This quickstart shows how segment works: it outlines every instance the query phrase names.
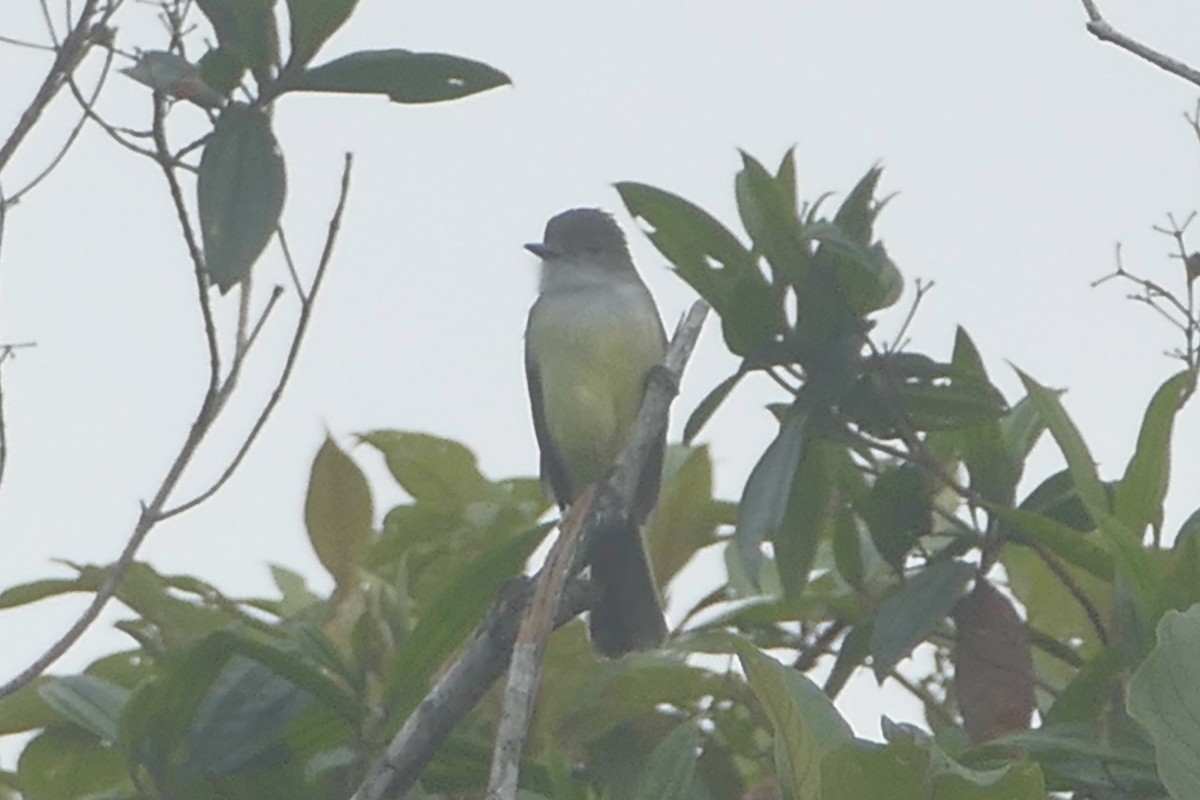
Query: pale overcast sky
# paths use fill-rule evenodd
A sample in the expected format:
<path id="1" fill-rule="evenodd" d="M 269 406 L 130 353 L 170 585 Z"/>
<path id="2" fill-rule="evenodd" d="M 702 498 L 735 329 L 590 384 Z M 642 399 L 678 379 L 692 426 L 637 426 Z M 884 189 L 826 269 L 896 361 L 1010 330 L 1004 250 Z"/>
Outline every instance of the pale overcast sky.
<path id="1" fill-rule="evenodd" d="M 447 52 L 485 61 L 509 73 L 515 85 L 445 106 L 405 107 L 374 98 L 285 97 L 276 122 L 288 167 L 287 229 L 301 266 L 311 270 L 334 200 L 343 151 L 354 152 L 357 167 L 343 234 L 291 388 L 241 472 L 213 501 L 158 530 L 141 554 L 162 571 L 197 573 L 232 594 L 272 593 L 266 562 L 280 563 L 328 585 L 303 536 L 302 500 L 310 462 L 327 428 L 340 437 L 383 426 L 429 432 L 469 443 L 493 478 L 536 471 L 521 362 L 523 321 L 535 291 L 535 261 L 520 245 L 540 237 L 546 217 L 569 206 L 594 205 L 622 211 L 611 183 L 638 179 L 683 194 L 736 227 L 732 188 L 739 146 L 772 164 L 794 143 L 803 196 L 846 190 L 876 161 L 884 163 L 883 192 L 897 192 L 878 229 L 910 284 L 901 306 L 882 317 L 881 332 L 896 330 L 917 277 L 937 281 L 912 328 L 914 347 L 947 358 L 957 323 L 969 328 L 1000 385 L 1017 397 L 1009 360 L 1048 385 L 1070 388 L 1065 400 L 1107 476 L 1124 469 L 1149 394 L 1178 367 L 1160 354 L 1176 344 L 1173 332 L 1114 285 L 1090 291 L 1088 282 L 1112 269 L 1114 243 L 1124 242 L 1126 264 L 1167 283 L 1177 279 L 1168 241 L 1149 226 L 1197 207 L 1198 142 L 1181 115 L 1195 106 L 1195 88 L 1088 36 L 1078 0 L 1010 0 L 1004 3 L 751 0 L 587 3 L 579 0 L 362 0 L 351 22 L 328 43 L 319 61 L 355 50 L 391 47 Z M 103 564 L 115 558 L 195 413 L 207 370 L 192 279 L 160 173 L 89 126 L 60 170 L 9 215 L 0 262 L 0 342 L 37 341 L 3 370 L 10 453 L 0 498 L 0 587 L 64 572 L 51 558 Z M 702 437 L 714 450 L 720 493 L 733 500 L 775 426 L 762 404 L 775 398 L 769 383 L 739 392 Z M 207 484 L 236 447 L 269 386 L 285 344 L 282 312 L 248 368 L 242 396 L 186 478 L 178 499 Z M 1194 38 L 1200 15 L 1195 3 L 1111 1 L 1101 7 L 1114 26 L 1180 58 L 1200 62 Z M 76 597 L 0 614 L 0 680 L 11 676 L 63 630 L 83 604 Z M 0 133 L 6 134 L 45 72 L 46 54 L 0 45 Z M 674 432 L 705 392 L 735 366 L 710 324 L 676 405 Z M 920 709 L 863 677 L 841 702 L 859 733 L 874 735 L 881 706 L 898 719 L 920 721 Z M 693 297 L 622 214 L 644 274 L 670 327 Z M 40 168 L 75 110 L 67 96 L 3 177 L 7 191 Z M 117 125 L 148 128 L 150 97 L 144 86 L 114 75 L 98 108 Z M 121 12 L 117 44 L 127 50 L 164 46 L 150 6 L 131 3 Z M 1195 449 L 1179 447 L 1168 525 L 1175 526 L 1198 504 Z M 109 626 L 123 615 L 117 606 L 56 669 L 72 670 L 127 641 Z M 0 34 L 43 41 L 39 6 L 33 0 L 6 0 Z M 259 290 L 286 279 L 276 250 L 258 266 Z M 1200 430 L 1190 407 L 1178 427 L 1177 442 L 1191 442 Z M 179 108 L 177 144 L 200 112 Z M 1043 447 L 1035 477 L 1058 467 Z M 695 597 L 701 586 L 676 587 L 676 596 Z M 398 496 L 382 481 L 382 507 Z"/>

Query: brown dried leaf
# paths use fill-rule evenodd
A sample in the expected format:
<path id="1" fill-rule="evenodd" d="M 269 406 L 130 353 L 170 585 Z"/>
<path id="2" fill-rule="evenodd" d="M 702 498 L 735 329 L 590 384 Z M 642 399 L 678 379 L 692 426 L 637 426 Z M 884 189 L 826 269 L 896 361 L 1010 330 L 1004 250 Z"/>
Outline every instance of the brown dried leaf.
<path id="1" fill-rule="evenodd" d="M 955 652 L 955 690 L 967 737 L 973 744 L 986 741 L 1008 732 L 1027 730 L 1034 707 L 1034 674 L 1030 643 L 1023 623 L 1008 599 L 983 578 L 978 578 L 972 592 L 958 603 L 954 615 L 957 633 Z"/>

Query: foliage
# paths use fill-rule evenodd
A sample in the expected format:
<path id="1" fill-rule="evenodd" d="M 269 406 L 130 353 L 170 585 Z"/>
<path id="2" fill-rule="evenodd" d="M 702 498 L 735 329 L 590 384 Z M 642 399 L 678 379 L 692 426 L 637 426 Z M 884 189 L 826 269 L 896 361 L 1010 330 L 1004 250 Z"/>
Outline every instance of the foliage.
<path id="1" fill-rule="evenodd" d="M 987 798 L 1018 800 L 1066 791 L 1094 797 L 1193 796 L 1200 737 L 1184 699 L 1195 694 L 1195 646 L 1200 636 L 1200 546 L 1189 528 L 1170 549 L 1156 545 L 1168 480 L 1171 430 L 1193 375 L 1174 375 L 1151 398 L 1133 456 L 1119 479 L 1104 481 L 1057 394 L 1021 373 L 1026 395 L 1012 403 L 992 384 L 970 336 L 959 328 L 948 360 L 872 341 L 877 315 L 899 298 L 900 273 L 873 235 L 879 169 L 871 169 L 828 219 L 821 203 L 798 203 L 790 152 L 773 174 L 748 155 L 735 184 L 746 240 L 682 198 L 641 184 L 619 184 L 619 193 L 681 275 L 719 311 L 727 344 L 744 362 L 695 412 L 687 430 L 693 437 L 748 372 L 772 372 L 785 394 L 772 409 L 781 428 L 750 475 L 737 506 L 712 498 L 712 464 L 704 446 L 674 446 L 668 456 L 662 499 L 647 536 L 664 587 L 703 548 L 724 550 L 729 579 L 689 608 L 664 651 L 598 663 L 577 620 L 553 636 L 546 657 L 539 710 L 522 779 L 526 798 Z M 463 445 L 418 432 L 372 431 L 357 441 L 378 454 L 409 499 L 376 517 L 371 490 L 354 459 L 329 438 L 314 458 L 305 510 L 308 538 L 336 587 L 321 597 L 297 575 L 273 566 L 278 598 L 230 598 L 204 582 L 135 565 L 118 593 L 134 617 L 119 624 L 137 647 L 99 660 L 79 675 L 41 679 L 0 703 L 0 733 L 34 732 L 7 784 L 30 797 L 346 797 L 463 643 L 506 581 L 519 572 L 545 535 L 548 504 L 534 479 L 489 480 Z M 857 739 L 832 702 L 861 668 L 914 691 L 925 705 L 932 733 L 885 721 L 882 744 Z M 422 796 L 452 796 L 484 786 L 498 700 L 494 691 L 463 721 L 421 777 Z M 75 577 L 31 582 L 0 593 L 0 608 L 96 588 L 103 571 L 74 564 Z M 1054 439 L 1067 467 L 1020 492 L 1026 458 L 1043 432 Z M 805 674 L 822 657 L 833 665 L 820 686 Z M 924 670 L 909 658 L 919 647 L 932 656 Z"/>

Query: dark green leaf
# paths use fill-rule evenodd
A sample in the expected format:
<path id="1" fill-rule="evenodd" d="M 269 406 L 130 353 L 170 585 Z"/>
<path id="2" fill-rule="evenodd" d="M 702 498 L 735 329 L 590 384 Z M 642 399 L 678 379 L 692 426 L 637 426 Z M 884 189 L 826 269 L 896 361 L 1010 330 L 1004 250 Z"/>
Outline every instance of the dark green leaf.
<path id="1" fill-rule="evenodd" d="M 225 49 L 218 47 L 208 50 L 198 63 L 198 68 L 203 82 L 209 87 L 221 98 L 227 98 L 239 84 L 245 72 L 245 65 L 235 56 Z"/>
<path id="2" fill-rule="evenodd" d="M 738 552 L 751 580 L 756 584 L 762 543 L 781 524 L 789 502 L 797 470 L 808 439 L 806 417 L 798 415 L 785 424 L 751 471 L 739 503 L 735 536 L 738 544 Z"/>
<path id="3" fill-rule="evenodd" d="M 641 773 L 633 795 L 634 800 L 692 800 L 697 758 L 701 741 L 700 734 L 693 723 L 688 721 L 682 723 L 663 739 L 653 751 Z"/>
<path id="4" fill-rule="evenodd" d="M 399 49 L 354 52 L 328 63 L 292 74 L 285 81 L 281 91 L 303 91 L 386 95 L 392 102 L 411 104 L 430 103 L 454 100 L 511 83 L 509 77 L 502 72 L 484 63 L 441 53 L 422 53 Z"/>
<path id="5" fill-rule="evenodd" d="M 220 775 L 228 774 L 241 768 L 270 748 L 278 745 L 284 729 L 311 701 L 310 695 L 262 664 L 242 657 L 233 657 L 227 664 L 198 708 L 188 736 L 189 762 L 205 772 Z"/>
<path id="6" fill-rule="evenodd" d="M 753 256 L 729 230 L 701 208 L 680 197 L 644 184 L 623 181 L 615 186 L 631 215 L 643 221 L 650 229 L 648 236 L 662 254 L 671 261 L 681 277 L 709 302 L 721 319 L 725 341 L 731 351 L 742 356 L 753 355 L 772 342 L 782 318 L 781 298 L 761 274 Z"/>
<path id="7" fill-rule="evenodd" d="M 330 36 L 340 28 L 351 14 L 358 0 L 287 0 L 290 26 L 291 51 L 289 56 L 288 67 L 293 68 L 307 65 Z"/>
<path id="8" fill-rule="evenodd" d="M 999 419 L 989 419 L 963 427 L 960 433 L 964 461 L 970 476 L 970 487 L 986 499 L 1007 505 L 1014 503 L 1016 486 L 1021 474 L 1021 462 L 1013 459 L 1005 443 Z M 981 356 L 966 331 L 960 327 L 956 331 L 952 368 L 956 378 L 990 384 Z"/>
<path id="9" fill-rule="evenodd" d="M 419 621 L 409 634 L 391 666 L 388 684 L 389 707 L 402 717 L 426 693 L 431 673 L 463 640 L 480 619 L 503 583 L 518 573 L 533 551 L 546 535 L 548 527 L 540 526 L 526 531 L 498 544 L 458 570 L 452 579 L 422 611 Z"/>
<path id="10" fill-rule="evenodd" d="M 1190 371 L 1184 371 L 1167 380 L 1156 392 L 1146 411 L 1138 437 L 1136 449 L 1126 468 L 1125 474 L 1116 487 L 1113 506 L 1115 516 L 1136 533 L 1143 532 L 1148 524 L 1158 529 L 1162 523 L 1162 504 L 1165 497 L 1169 480 L 1172 432 L 1175 416 L 1183 400 L 1184 392 L 1193 376 Z"/>
<path id="11" fill-rule="evenodd" d="M 913 649 L 947 617 L 961 596 L 962 590 L 974 571 L 973 565 L 957 561 L 944 561 L 928 565 L 897 592 L 886 599 L 880 608 L 874 622 L 871 640 L 873 667 L 877 679 L 881 684 L 898 662 L 909 655 Z"/>
<path id="12" fill-rule="evenodd" d="M 835 565 L 840 575 L 848 584 L 857 588 L 861 585 L 865 575 L 865 569 L 862 551 L 862 543 L 857 521 L 852 511 L 843 505 L 836 510 L 832 547 Z"/>
<path id="13" fill-rule="evenodd" d="M 1124 666 L 1111 649 L 1106 648 L 1088 661 L 1059 695 L 1045 715 L 1044 725 L 1058 725 L 1072 723 L 1097 724 L 1106 712 L 1114 692 L 1118 689 L 1120 673 Z"/>
<path id="14" fill-rule="evenodd" d="M 737 372 L 725 379 L 710 391 L 694 410 L 685 425 L 682 439 L 685 445 L 691 444 L 695 437 L 733 390 L 745 373 L 742 368 Z"/>
<path id="15" fill-rule="evenodd" d="M 241 105 L 230 105 L 223 112 L 201 156 L 198 179 L 198 208 L 208 274 L 223 293 L 246 277 L 277 228 L 286 192 L 286 177 L 284 163 L 268 119 L 261 110 Z"/>
<path id="16" fill-rule="evenodd" d="M 279 64 L 279 42 L 274 13 L 275 0 L 197 0 L 197 5 L 209 20 L 217 36 L 218 44 L 251 70 L 261 87 L 271 79 L 273 68 Z"/>
<path id="17" fill-rule="evenodd" d="M 823 688 L 829 699 L 836 699 L 856 669 L 861 666 L 870 654 L 871 632 L 872 625 L 868 622 L 851 628 L 843 639 L 834 664 Z"/>
<path id="18" fill-rule="evenodd" d="M 1127 704 L 1130 715 L 1149 731 L 1155 746 L 1155 758 L 1161 778 L 1174 800 L 1195 800 L 1200 797 L 1200 694 L 1195 690 L 1200 684 L 1200 604 L 1183 613 L 1169 611 L 1161 619 L 1158 629 L 1157 644 L 1130 682 Z"/>
<path id="19" fill-rule="evenodd" d="M 927 483 L 921 471 L 914 467 L 905 465 L 885 471 L 879 475 L 866 497 L 861 500 L 859 510 L 870 531 L 873 543 L 883 558 L 897 570 L 902 569 L 909 550 L 918 539 L 930 531 L 932 523 L 932 506 Z"/>
<path id="20" fill-rule="evenodd" d="M 64 717 L 100 738 L 104 742 L 110 744 L 118 740 L 120 715 L 130 694 L 127 689 L 97 677 L 84 674 L 53 679 L 41 685 L 40 692 L 45 701 Z"/>
<path id="21" fill-rule="evenodd" d="M 827 538 L 834 524 L 834 484 L 823 454 L 825 449 L 823 441 L 815 440 L 801 454 L 782 521 L 772 537 L 775 548 L 775 557 L 786 599 L 792 602 L 800 601 L 816 556 L 818 545 Z"/>
<path id="22" fill-rule="evenodd" d="M 794 199 L 789 199 L 783 187 L 759 162 L 746 153 L 742 152 L 743 169 L 737 175 L 735 185 L 738 208 L 742 223 L 754 243 L 755 251 L 766 259 L 772 270 L 774 283 L 778 286 L 791 285 L 799 291 L 808 286 L 809 254 L 800 237 L 800 222 L 795 218 Z"/>
<path id="23" fill-rule="evenodd" d="M 305 505 L 305 522 L 310 542 L 319 559 L 340 587 L 352 585 L 357 580 L 359 560 L 371 536 L 374 512 L 370 489 L 364 474 L 328 435 L 313 461 Z"/>
<path id="24" fill-rule="evenodd" d="M 776 180 L 787 202 L 791 216 L 797 216 L 799 212 L 798 199 L 798 186 L 795 162 L 795 147 L 790 147 L 782 158 L 776 173 Z"/>

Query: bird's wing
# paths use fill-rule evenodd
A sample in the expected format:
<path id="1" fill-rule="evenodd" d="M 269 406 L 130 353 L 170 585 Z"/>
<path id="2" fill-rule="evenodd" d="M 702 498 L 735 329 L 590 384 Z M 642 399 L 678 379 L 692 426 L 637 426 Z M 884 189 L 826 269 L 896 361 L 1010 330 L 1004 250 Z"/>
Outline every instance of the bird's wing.
<path id="1" fill-rule="evenodd" d="M 574 499 L 568 475 L 554 446 L 546 425 L 540 372 L 531 346 L 527 327 L 525 346 L 525 368 L 533 421 L 540 452 L 540 475 L 543 485 L 548 488 L 560 507 L 564 508 Z M 530 325 L 537 310 L 536 304 L 529 317 Z"/>

